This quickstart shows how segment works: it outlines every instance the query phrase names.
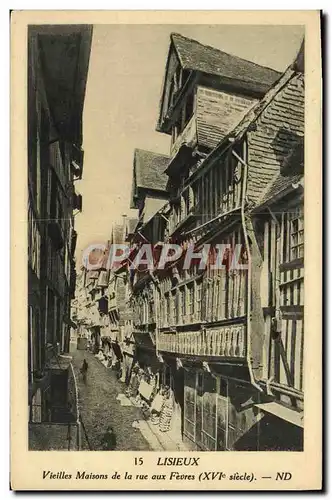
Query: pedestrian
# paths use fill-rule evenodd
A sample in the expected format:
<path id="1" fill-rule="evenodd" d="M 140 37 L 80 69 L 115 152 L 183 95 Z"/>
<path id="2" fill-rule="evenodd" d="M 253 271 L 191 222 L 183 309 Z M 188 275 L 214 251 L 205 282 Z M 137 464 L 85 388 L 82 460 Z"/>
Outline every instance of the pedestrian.
<path id="1" fill-rule="evenodd" d="M 107 430 L 103 436 L 101 440 L 101 444 L 102 450 L 108 451 L 113 450 L 116 448 L 116 436 L 112 427 L 108 427 Z"/>
<path id="2" fill-rule="evenodd" d="M 86 383 L 88 367 L 88 364 L 85 358 L 82 364 L 82 366 L 80 370 L 81 371 L 84 383 Z"/>

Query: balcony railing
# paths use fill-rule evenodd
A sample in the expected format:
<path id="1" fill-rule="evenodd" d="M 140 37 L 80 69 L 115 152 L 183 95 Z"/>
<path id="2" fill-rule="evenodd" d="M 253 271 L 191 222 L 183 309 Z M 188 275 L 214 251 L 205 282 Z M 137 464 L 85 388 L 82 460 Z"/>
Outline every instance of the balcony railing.
<path id="1" fill-rule="evenodd" d="M 161 333 L 158 334 L 158 350 L 172 353 L 196 356 L 223 357 L 228 358 L 244 358 L 246 353 L 246 330 L 244 324 L 237 324 L 220 327 L 215 329 L 203 330 L 191 332 Z"/>

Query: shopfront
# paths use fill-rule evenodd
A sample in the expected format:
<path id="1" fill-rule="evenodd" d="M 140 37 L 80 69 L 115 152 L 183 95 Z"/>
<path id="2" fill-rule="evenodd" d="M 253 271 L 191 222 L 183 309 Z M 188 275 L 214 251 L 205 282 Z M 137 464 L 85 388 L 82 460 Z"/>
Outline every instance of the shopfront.
<path id="1" fill-rule="evenodd" d="M 242 449 L 259 449 L 259 424 L 262 414 L 253 403 L 251 399 L 253 392 L 250 384 L 240 384 L 233 380 L 212 375 L 205 371 L 197 369 L 185 370 L 184 391 L 184 414 L 183 437 L 186 444 L 192 449 L 215 451 Z"/>

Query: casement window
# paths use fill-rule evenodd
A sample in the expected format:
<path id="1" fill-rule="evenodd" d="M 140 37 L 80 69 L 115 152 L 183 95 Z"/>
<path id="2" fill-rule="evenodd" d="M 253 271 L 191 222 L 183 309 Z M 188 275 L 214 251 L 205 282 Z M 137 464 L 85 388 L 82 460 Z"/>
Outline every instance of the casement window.
<path id="1" fill-rule="evenodd" d="M 290 230 L 289 240 L 290 252 L 290 256 L 291 260 L 293 260 L 304 257 L 304 232 L 303 211 L 301 206 L 297 210 L 290 215 L 289 232 Z"/>
<path id="2" fill-rule="evenodd" d="M 283 236 L 283 262 L 288 262 L 305 257 L 304 256 L 304 229 L 303 210 L 303 206 L 298 206 L 297 208 L 291 209 L 283 214 L 282 218 Z"/>

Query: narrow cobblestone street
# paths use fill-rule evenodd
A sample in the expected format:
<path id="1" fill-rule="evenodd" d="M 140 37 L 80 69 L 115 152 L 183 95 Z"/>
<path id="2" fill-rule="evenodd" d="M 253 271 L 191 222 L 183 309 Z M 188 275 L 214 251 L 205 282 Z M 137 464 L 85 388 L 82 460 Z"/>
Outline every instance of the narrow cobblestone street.
<path id="1" fill-rule="evenodd" d="M 89 450 L 89 443 L 92 450 L 101 450 L 101 440 L 108 427 L 111 426 L 115 432 L 117 441 L 116 450 L 122 451 L 129 450 L 150 450 L 150 446 L 144 438 L 139 430 L 132 427 L 133 422 L 142 418 L 141 409 L 134 407 L 123 407 L 116 399 L 119 394 L 124 392 L 125 385 L 117 380 L 115 373 L 105 367 L 92 353 L 81 350 L 76 350 L 71 353 L 78 386 L 81 417 L 88 438 L 82 428 L 82 450 Z M 84 357 L 87 361 L 89 366 L 86 383 L 84 383 L 80 370 Z"/>

